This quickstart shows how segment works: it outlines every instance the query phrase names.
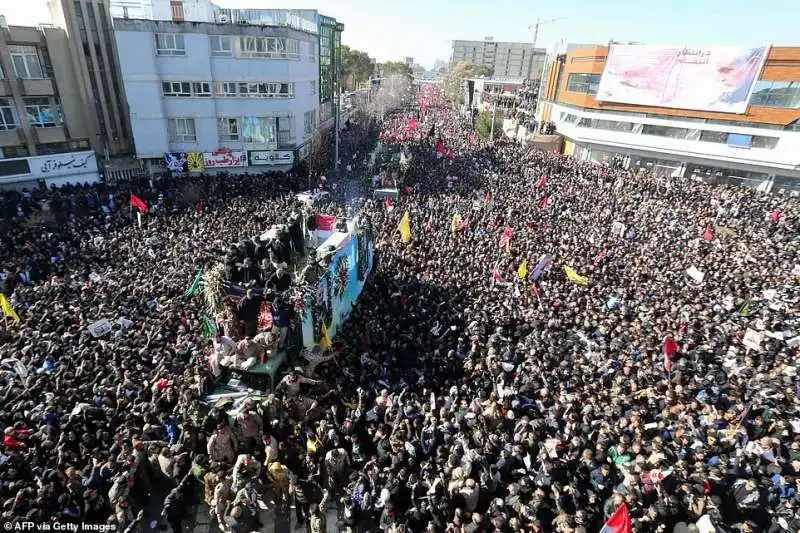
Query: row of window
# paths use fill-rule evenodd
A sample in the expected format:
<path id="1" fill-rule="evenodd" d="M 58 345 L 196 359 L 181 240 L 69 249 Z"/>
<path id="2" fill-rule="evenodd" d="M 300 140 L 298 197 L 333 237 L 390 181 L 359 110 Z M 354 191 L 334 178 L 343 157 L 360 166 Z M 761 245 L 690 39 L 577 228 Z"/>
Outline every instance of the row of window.
<path id="1" fill-rule="evenodd" d="M 218 137 L 221 142 L 236 142 L 241 141 L 247 144 L 276 144 L 278 136 L 287 141 L 290 140 L 292 128 L 293 117 L 290 115 L 282 118 L 270 117 L 217 117 L 217 129 Z M 169 118 L 168 123 L 168 129 L 169 141 L 175 143 L 197 143 L 197 132 L 194 118 Z M 316 110 L 311 110 L 304 114 L 305 125 L 304 130 L 305 135 L 312 135 L 316 129 Z"/>
<path id="2" fill-rule="evenodd" d="M 618 110 L 614 109 L 612 113 L 616 116 L 622 116 L 634 118 L 648 118 L 704 124 L 724 125 L 737 127 L 754 127 L 754 123 L 740 120 L 713 119 L 709 118 L 687 117 L 654 113 L 644 113 Z M 788 125 L 760 123 L 756 125 L 759 129 L 780 130 L 800 131 L 800 119 Z M 555 102 L 562 107 L 574 109 L 577 111 L 597 111 L 596 109 L 588 108 L 567 104 Z M 569 115 L 574 117 L 573 123 L 578 118 L 573 115 Z"/>
<path id="3" fill-rule="evenodd" d="M 295 39 L 278 37 L 244 36 L 210 35 L 209 39 L 211 55 L 217 57 L 266 58 L 300 59 L 299 41 Z M 160 33 L 155 35 L 156 53 L 161 56 L 187 56 L 185 34 L 175 33 Z M 308 59 L 311 63 L 316 61 L 316 55 L 313 43 L 309 48 Z"/>
<path id="4" fill-rule="evenodd" d="M 166 97 L 209 97 L 244 98 L 295 98 L 295 83 L 267 82 L 194 82 L 168 81 L 162 83 L 162 94 Z M 317 95 L 317 80 L 309 80 L 308 85 L 308 95 Z"/>
<path id="5" fill-rule="evenodd" d="M 750 104 L 754 106 L 778 108 L 800 108 L 800 81 L 780 81 L 758 80 L 754 86 Z M 573 73 L 568 75 L 567 84 L 567 91 L 592 95 L 597 95 L 602 74 Z"/>
<path id="6" fill-rule="evenodd" d="M 575 115 L 562 112 L 561 119 L 568 123 L 575 124 L 579 127 L 646 135 L 685 140 L 717 143 L 746 148 L 753 148 L 774 149 L 777 145 L 779 138 L 770 136 L 750 135 L 744 135 L 725 132 L 636 123 L 604 119 L 580 118 Z"/>
<path id="7" fill-rule="evenodd" d="M 16 77 L 22 79 L 44 79 L 45 75 L 37 48 L 33 46 L 9 45 L 9 53 L 14 71 Z M 0 80 L 4 77 L 2 69 L 0 67 Z"/>
<path id="8" fill-rule="evenodd" d="M 43 128 L 52 127 L 57 127 L 63 123 L 60 106 L 46 97 L 27 97 L 23 99 L 24 101 L 24 109 L 31 126 Z M 12 100 L 7 98 L 0 98 L 0 131 L 13 130 L 20 126 L 17 111 Z"/>

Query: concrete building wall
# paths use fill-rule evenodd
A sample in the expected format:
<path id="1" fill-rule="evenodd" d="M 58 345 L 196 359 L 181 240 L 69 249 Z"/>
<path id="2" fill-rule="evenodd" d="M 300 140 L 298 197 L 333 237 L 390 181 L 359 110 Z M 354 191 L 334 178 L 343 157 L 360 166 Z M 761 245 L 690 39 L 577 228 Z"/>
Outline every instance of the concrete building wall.
<path id="1" fill-rule="evenodd" d="M 318 82 L 318 63 L 310 51 L 317 48 L 316 36 L 286 28 L 239 26 L 227 24 L 191 23 L 115 19 L 117 47 L 120 53 L 124 89 L 130 110 L 131 124 L 137 155 L 142 158 L 157 158 L 168 152 L 212 152 L 222 148 L 238 151 L 258 150 L 293 149 L 306 138 L 306 113 L 310 113 L 318 120 L 319 111 Z M 298 40 L 298 56 L 293 58 L 245 58 L 241 53 L 239 37 L 271 37 Z M 244 143 L 244 117 L 260 117 L 274 119 L 275 131 L 281 132 L 275 144 Z M 222 83 L 235 84 L 237 92 L 241 83 L 279 84 L 283 88 L 293 87 L 293 97 L 250 97 L 239 94 L 224 96 Z M 212 94 L 204 96 L 165 96 L 162 86 L 164 82 L 209 84 Z M 169 141 L 169 119 L 193 118 L 196 139 L 188 142 Z M 157 55 L 156 34 L 180 34 L 186 54 L 171 56 Z M 239 139 L 227 140 L 219 135 L 218 119 L 238 119 Z M 212 54 L 211 40 L 219 37 L 230 38 L 233 44 L 230 57 L 219 57 Z"/>

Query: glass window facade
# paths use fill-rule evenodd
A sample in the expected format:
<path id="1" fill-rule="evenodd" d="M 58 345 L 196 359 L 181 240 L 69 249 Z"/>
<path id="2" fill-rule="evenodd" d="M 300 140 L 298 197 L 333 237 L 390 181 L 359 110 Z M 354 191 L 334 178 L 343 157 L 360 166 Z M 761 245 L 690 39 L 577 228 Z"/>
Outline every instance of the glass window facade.
<path id="1" fill-rule="evenodd" d="M 574 74 L 569 74 L 567 82 L 567 91 L 572 92 L 595 95 L 597 94 L 601 77 L 601 74 L 595 74 L 573 73 Z"/>
<path id="2" fill-rule="evenodd" d="M 778 81 L 760 80 L 755 83 L 751 99 L 750 105 L 766 107 L 783 108 L 800 108 L 800 81 Z"/>

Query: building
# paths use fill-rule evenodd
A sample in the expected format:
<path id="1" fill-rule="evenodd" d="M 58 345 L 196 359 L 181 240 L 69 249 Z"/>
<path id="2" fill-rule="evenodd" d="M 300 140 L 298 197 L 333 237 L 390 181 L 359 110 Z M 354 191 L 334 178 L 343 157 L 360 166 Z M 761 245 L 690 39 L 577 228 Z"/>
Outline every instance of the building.
<path id="1" fill-rule="evenodd" d="M 122 87 L 113 32 L 109 0 L 48 0 L 48 6 L 52 25 L 63 29 L 67 37 L 63 52 L 65 65 L 69 65 L 75 74 L 83 102 L 82 109 L 91 132 L 90 143 L 93 149 L 107 160 L 113 157 L 132 154 L 130 126 L 128 120 L 129 114 Z"/>
<path id="2" fill-rule="evenodd" d="M 800 191 L 800 47 L 719 48 L 654 47 L 614 45 L 571 49 L 557 56 L 548 70 L 537 115 L 539 121 L 552 121 L 565 140 L 564 152 L 586 160 L 601 161 L 615 159 L 629 168 L 646 168 L 674 176 L 684 176 L 707 182 L 736 183 L 781 192 Z M 649 67 L 655 56 L 670 58 L 655 77 Z M 605 68 L 610 61 L 614 68 Z M 677 74 L 691 72 L 691 76 Z"/>
<path id="3" fill-rule="evenodd" d="M 546 49 L 538 48 L 534 49 L 532 43 L 521 43 L 494 41 L 492 37 L 487 37 L 482 41 L 454 40 L 450 64 L 452 66 L 459 62 L 464 62 L 486 66 L 492 70 L 492 77 L 501 78 L 538 79 L 545 61 Z"/>
<path id="4" fill-rule="evenodd" d="M 22 187 L 60 185 L 67 183 L 97 182 L 99 178 L 95 152 L 90 150 L 92 130 L 83 109 L 81 88 L 76 75 L 69 62 L 67 33 L 60 28 L 7 26 L 4 18 L 0 16 L 0 186 L 18 186 Z"/>
<path id="5" fill-rule="evenodd" d="M 338 70 L 342 25 L 311 10 L 251 10 L 223 9 L 206 0 L 137 0 L 115 1 L 111 8 L 124 90 L 130 110 L 131 127 L 137 154 L 151 173 L 165 168 L 174 172 L 222 170 L 240 172 L 289 167 L 325 123 L 332 126 Z"/>

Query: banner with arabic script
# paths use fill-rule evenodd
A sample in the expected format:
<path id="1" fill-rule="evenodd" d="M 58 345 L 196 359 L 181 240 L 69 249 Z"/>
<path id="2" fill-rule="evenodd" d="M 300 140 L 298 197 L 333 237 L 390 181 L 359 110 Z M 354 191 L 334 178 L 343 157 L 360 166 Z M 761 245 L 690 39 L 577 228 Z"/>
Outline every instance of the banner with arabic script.
<path id="1" fill-rule="evenodd" d="M 246 152 L 240 151 L 232 151 L 228 152 L 203 152 L 203 158 L 205 169 L 220 168 L 229 168 L 234 167 L 247 166 L 247 156 Z"/>
<path id="2" fill-rule="evenodd" d="M 598 101 L 615 102 L 646 106 L 699 110 L 742 114 L 746 112 L 753 88 L 769 53 L 770 46 L 752 47 L 683 47 L 632 45 L 611 45 L 596 97 Z"/>

